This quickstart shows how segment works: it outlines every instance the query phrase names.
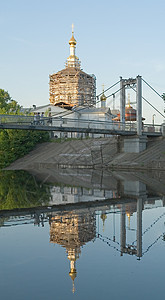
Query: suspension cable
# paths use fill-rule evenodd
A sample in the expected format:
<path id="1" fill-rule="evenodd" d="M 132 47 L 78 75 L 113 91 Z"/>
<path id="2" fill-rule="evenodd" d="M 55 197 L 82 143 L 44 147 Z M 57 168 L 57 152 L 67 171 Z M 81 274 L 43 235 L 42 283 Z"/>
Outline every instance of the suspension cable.
<path id="1" fill-rule="evenodd" d="M 108 98 L 114 95 L 122 89 L 124 88 L 122 86 L 121 88 L 111 94 L 106 97 L 107 98 Z"/>
<path id="2" fill-rule="evenodd" d="M 106 97 L 106 99 L 114 95 L 122 89 L 123 87 L 119 89 Z M 98 101 L 95 102 L 97 103 L 102 102 L 100 101 L 102 100 L 98 100 Z"/>
<path id="3" fill-rule="evenodd" d="M 164 119 L 165 117 L 156 107 L 155 107 L 145 98 L 142 95 L 143 100 L 145 101 L 153 108 L 162 116 L 163 116 Z M 108 88 L 104 91 L 97 95 L 96 98 L 97 98 L 105 92 L 106 92 L 115 86 L 120 82 L 120 80 L 118 81 L 114 84 Z M 146 84 L 147 85 L 162 99 L 163 99 L 161 95 L 149 84 L 142 78 L 142 79 Z M 68 111 L 70 112 L 67 112 L 63 114 L 63 112 L 58 113 L 58 117 L 61 113 L 62 114 L 64 115 L 61 117 L 67 116 L 69 114 L 73 113 L 73 111 Z M 107 96 L 106 98 L 108 98 L 114 95 L 122 89 L 121 87 L 120 89 L 119 89 L 115 92 Z M 78 112 L 87 108 L 88 107 L 85 107 L 81 108 L 75 111 Z M 97 99 L 96 104 L 102 101 Z M 131 88 L 137 93 L 137 92 L 132 86 Z M 54 115 L 51 116 L 54 117 Z"/>
<path id="4" fill-rule="evenodd" d="M 85 107 L 82 107 L 76 110 L 77 111 L 71 110 L 66 111 L 68 112 L 63 112 L 57 113 L 57 118 L 60 117 L 60 114 L 63 114 L 61 118 L 62 118 L 70 114 L 73 114 L 73 112 L 78 112 L 83 110 L 89 108 L 88 106 L 83 106 Z M 56 116 L 52 114 L 52 119 L 53 117 L 56 118 Z"/>
<path id="5" fill-rule="evenodd" d="M 165 116 L 153 105 L 145 98 L 142 96 L 142 99 L 145 101 L 154 109 L 164 118 L 165 118 Z M 137 93 L 137 92 L 132 86 L 131 88 Z"/>
<path id="6" fill-rule="evenodd" d="M 161 95 L 149 84 L 142 78 L 142 79 L 154 92 L 162 99 L 163 99 Z"/>
<path id="7" fill-rule="evenodd" d="M 107 91 L 116 85 L 120 82 L 120 80 L 108 88 L 103 92 L 102 91 L 99 95 L 95 96 L 98 97 L 103 94 L 103 93 Z"/>

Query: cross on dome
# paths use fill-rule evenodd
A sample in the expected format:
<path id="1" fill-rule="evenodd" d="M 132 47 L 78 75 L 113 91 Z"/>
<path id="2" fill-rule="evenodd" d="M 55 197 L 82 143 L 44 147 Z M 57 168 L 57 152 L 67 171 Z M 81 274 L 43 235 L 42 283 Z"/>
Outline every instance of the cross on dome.
<path id="1" fill-rule="evenodd" d="M 72 36 L 70 40 L 69 39 L 70 51 L 70 55 L 67 60 L 66 65 L 66 67 L 73 67 L 81 69 L 80 68 L 80 62 L 78 58 L 75 54 L 75 50 L 76 46 L 77 43 L 75 38 L 74 37 L 74 24 L 72 24 Z"/>

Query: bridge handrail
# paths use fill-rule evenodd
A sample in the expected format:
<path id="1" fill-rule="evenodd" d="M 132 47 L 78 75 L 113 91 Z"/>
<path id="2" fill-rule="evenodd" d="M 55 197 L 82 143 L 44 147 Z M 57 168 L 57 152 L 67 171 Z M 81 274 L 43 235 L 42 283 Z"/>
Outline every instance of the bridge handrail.
<path id="1" fill-rule="evenodd" d="M 71 123 L 74 122 L 77 124 L 77 123 L 92 124 L 115 125 L 119 126 L 123 125 L 122 122 L 114 121 L 102 120 L 84 119 L 79 120 L 79 119 L 72 118 L 54 117 L 52 115 L 51 120 L 54 122 L 60 122 L 63 124 L 68 124 L 70 121 Z M 12 121 L 12 123 L 28 123 L 35 122 L 34 116 L 15 115 L 8 115 L 0 114 L 0 121 L 4 123 L 8 123 Z M 50 121 L 50 117 L 43 117 L 37 120 L 36 121 L 36 122 L 49 121 Z M 133 128 L 134 125 L 135 124 L 131 124 Z M 127 123 L 125 126 L 126 126 L 129 124 Z"/>
<path id="2" fill-rule="evenodd" d="M 136 122 L 126 122 L 124 123 L 117 121 L 102 120 L 84 119 L 67 118 L 56 116 L 55 118 L 54 116 L 50 117 L 41 117 L 38 119 L 35 118 L 35 116 L 15 115 L 0 114 L 0 124 L 18 124 L 31 125 L 36 126 L 34 125 L 48 126 L 52 125 L 53 126 L 64 127 L 91 128 L 108 129 L 112 130 L 129 131 L 135 131 L 137 130 L 137 126 Z M 162 128 L 162 125 L 158 124 L 143 124 L 142 127 L 142 131 L 145 132 L 161 132 Z M 74 122 L 74 127 L 73 125 Z"/>

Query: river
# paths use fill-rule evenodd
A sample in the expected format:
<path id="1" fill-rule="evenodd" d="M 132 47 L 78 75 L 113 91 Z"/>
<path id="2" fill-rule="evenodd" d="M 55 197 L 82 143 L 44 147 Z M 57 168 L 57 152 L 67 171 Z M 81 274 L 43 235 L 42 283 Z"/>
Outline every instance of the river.
<path id="1" fill-rule="evenodd" d="M 165 174 L 157 172 L 150 173 L 132 172 L 115 172 L 96 170 L 56 169 L 38 169 L 30 172 L 20 171 L 1 171 L 0 176 L 0 242 L 1 246 L 0 265 L 0 287 L 1 299 L 5 300 L 54 299 L 60 300 L 67 299 L 93 299 L 97 300 L 104 299 L 163 299 L 164 291 L 165 221 Z"/>

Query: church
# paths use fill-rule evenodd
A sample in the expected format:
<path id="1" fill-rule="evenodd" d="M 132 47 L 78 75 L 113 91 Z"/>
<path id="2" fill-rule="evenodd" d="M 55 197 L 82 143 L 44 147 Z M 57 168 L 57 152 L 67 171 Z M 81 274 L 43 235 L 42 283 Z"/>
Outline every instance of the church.
<path id="1" fill-rule="evenodd" d="M 81 70 L 81 65 L 79 59 L 76 55 L 76 41 L 74 36 L 73 25 L 72 27 L 72 35 L 69 41 L 70 50 L 70 54 L 66 62 L 65 68 L 62 70 L 49 76 L 49 99 L 50 103 L 47 105 L 36 107 L 33 110 L 34 113 L 42 113 L 46 117 L 51 114 L 52 120 L 52 126 L 63 126 L 63 124 L 67 124 L 67 127 L 79 127 L 88 128 L 90 123 L 90 128 L 102 128 L 111 129 L 112 125 L 112 119 L 114 116 L 111 112 L 110 108 L 106 106 L 106 97 L 104 94 L 104 89 L 100 99 L 101 107 L 96 107 L 96 79 L 95 75 L 90 75 Z M 56 137 L 79 137 L 80 135 L 78 132 L 73 135 L 69 133 L 54 132 Z M 96 137 L 92 134 L 81 134 L 81 137 L 89 136 Z"/>
<path id="2" fill-rule="evenodd" d="M 69 41 L 70 49 L 70 55 L 67 59 L 65 68 L 58 72 L 49 76 L 49 96 L 50 104 L 53 105 L 63 107 L 69 109 L 75 106 L 80 106 L 84 105 L 91 106 L 96 105 L 96 78 L 94 75 L 90 75 L 82 71 L 80 62 L 78 57 L 77 57 L 75 52 L 77 43 L 74 36 L 73 25 L 72 26 L 72 36 Z"/>

